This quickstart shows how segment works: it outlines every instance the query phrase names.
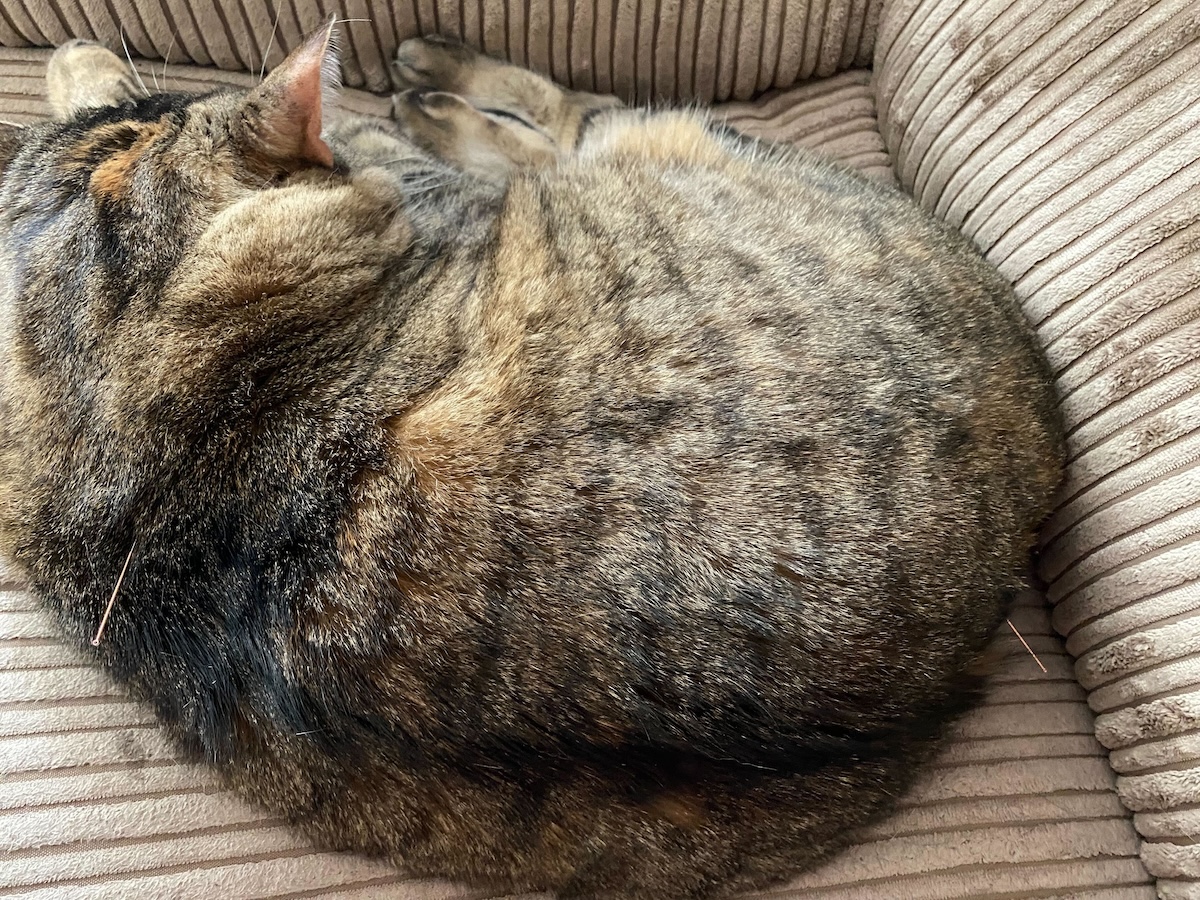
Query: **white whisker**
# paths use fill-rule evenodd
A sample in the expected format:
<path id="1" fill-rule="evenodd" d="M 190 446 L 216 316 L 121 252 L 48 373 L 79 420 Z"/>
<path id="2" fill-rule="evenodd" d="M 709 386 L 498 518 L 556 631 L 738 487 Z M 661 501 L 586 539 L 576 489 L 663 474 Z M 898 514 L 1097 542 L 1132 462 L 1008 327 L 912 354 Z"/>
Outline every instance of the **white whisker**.
<path id="1" fill-rule="evenodd" d="M 416 154 L 398 156 L 388 159 L 372 163 L 374 165 L 384 166 L 404 162 L 417 162 L 424 161 L 424 158 Z"/>
<path id="2" fill-rule="evenodd" d="M 131 71 L 144 93 L 148 98 L 151 94 L 133 63 L 129 49 L 126 40 L 123 27 L 120 30 L 120 35 L 125 54 Z"/>
<path id="3" fill-rule="evenodd" d="M 282 2 L 276 8 L 275 16 L 272 29 L 267 46 L 263 53 L 259 75 L 259 80 L 260 84 L 264 80 L 268 57 L 273 45 L 277 31 L 282 9 Z"/>
<path id="4" fill-rule="evenodd" d="M 404 197 L 407 199 L 412 199 L 432 192 L 447 186 L 455 180 L 453 177 L 430 183 L 421 183 L 413 190 L 413 185 L 407 183 L 404 187 Z"/>
<path id="5" fill-rule="evenodd" d="M 164 58 L 164 63 L 162 69 L 163 88 L 166 88 L 167 83 L 166 76 L 169 59 L 175 45 L 177 39 L 177 35 L 172 29 L 172 39 Z"/>

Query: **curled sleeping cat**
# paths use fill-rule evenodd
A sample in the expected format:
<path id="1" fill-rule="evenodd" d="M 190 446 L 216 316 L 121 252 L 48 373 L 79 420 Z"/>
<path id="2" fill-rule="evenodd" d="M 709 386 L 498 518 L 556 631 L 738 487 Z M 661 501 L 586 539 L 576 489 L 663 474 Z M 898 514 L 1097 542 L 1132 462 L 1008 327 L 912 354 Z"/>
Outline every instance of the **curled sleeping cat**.
<path id="1" fill-rule="evenodd" d="M 74 641 L 87 647 L 127 557 L 128 567 L 95 658 L 152 705 L 182 747 L 217 766 L 232 787 L 278 811 L 326 845 L 388 856 L 410 873 L 450 876 L 499 890 L 550 889 L 564 897 L 694 899 L 767 885 L 814 864 L 887 809 L 980 685 L 974 666 L 1026 570 L 1035 533 L 1061 476 L 1061 444 L 1049 375 L 1009 288 L 969 245 L 902 196 L 811 155 L 750 141 L 693 112 L 632 110 L 437 40 L 405 42 L 398 63 L 413 89 L 396 97 L 394 121 L 329 122 L 330 31 L 313 37 L 253 91 L 137 96 L 118 58 L 85 42 L 59 49 L 48 78 L 58 122 L 2 132 L 0 205 L 0 544 Z"/>

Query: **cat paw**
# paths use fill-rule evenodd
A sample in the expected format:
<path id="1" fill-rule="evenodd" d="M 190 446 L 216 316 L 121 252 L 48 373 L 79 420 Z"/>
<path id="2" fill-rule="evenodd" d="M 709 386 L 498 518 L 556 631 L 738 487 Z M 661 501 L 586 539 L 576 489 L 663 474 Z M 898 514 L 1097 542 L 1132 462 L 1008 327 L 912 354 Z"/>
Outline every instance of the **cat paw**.
<path id="1" fill-rule="evenodd" d="M 412 151 L 397 123 L 374 117 L 346 117 L 328 125 L 322 134 L 330 145 L 335 148 L 335 155 L 349 165 L 352 170 L 359 171 L 373 166 L 386 167 L 393 164 L 406 162 L 412 155 Z"/>
<path id="2" fill-rule="evenodd" d="M 395 63 L 402 87 L 459 93 L 467 82 L 479 56 L 475 51 L 458 42 L 436 36 L 424 38 L 415 38 L 404 41 L 398 48 Z"/>
<path id="3" fill-rule="evenodd" d="M 472 144 L 487 143 L 486 122 L 478 111 L 458 95 L 446 92 L 417 89 L 407 89 L 392 97 L 392 119 L 403 136 L 425 153 L 460 167 L 469 156 Z"/>
<path id="4" fill-rule="evenodd" d="M 392 96 L 392 119 L 400 125 L 408 125 L 410 136 L 414 127 L 420 127 L 416 124 L 425 120 L 453 121 L 457 117 L 471 118 L 479 114 L 464 99 L 453 93 L 418 89 L 406 89 Z"/>

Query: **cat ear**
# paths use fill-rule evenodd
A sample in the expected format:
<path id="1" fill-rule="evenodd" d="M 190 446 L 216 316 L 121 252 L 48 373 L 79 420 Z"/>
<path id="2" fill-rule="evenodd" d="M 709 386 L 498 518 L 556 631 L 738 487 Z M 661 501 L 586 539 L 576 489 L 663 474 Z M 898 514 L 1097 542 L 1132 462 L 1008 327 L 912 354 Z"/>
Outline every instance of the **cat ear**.
<path id="1" fill-rule="evenodd" d="M 115 105 L 143 96 L 131 75 L 132 70 L 126 61 L 97 43 L 82 39 L 74 39 L 57 48 L 48 62 L 46 73 L 47 98 L 57 121 L 66 121 L 81 111 Z"/>
<path id="2" fill-rule="evenodd" d="M 303 163 L 332 167 L 334 162 L 332 152 L 321 136 L 324 108 L 333 102 L 339 82 L 340 69 L 336 44 L 335 20 L 331 18 L 327 26 L 310 37 L 287 57 L 246 99 L 246 113 L 251 125 L 251 138 L 256 150 L 277 161 L 291 163 Z"/>

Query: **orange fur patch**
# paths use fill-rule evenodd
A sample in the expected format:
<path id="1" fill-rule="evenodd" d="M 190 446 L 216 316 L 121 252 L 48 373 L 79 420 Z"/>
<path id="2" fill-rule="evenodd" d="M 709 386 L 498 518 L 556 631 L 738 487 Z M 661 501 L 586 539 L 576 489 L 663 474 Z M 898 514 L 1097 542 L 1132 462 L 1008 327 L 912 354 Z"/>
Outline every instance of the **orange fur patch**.
<path id="1" fill-rule="evenodd" d="M 89 165 L 95 153 L 109 144 L 119 140 L 124 140 L 140 131 L 141 123 L 127 120 L 103 125 L 93 129 L 87 133 L 86 139 L 72 146 L 68 152 L 66 161 L 68 165 Z"/>
<path id="2" fill-rule="evenodd" d="M 128 149 L 115 153 L 96 168 L 89 181 L 89 190 L 94 194 L 117 200 L 126 191 L 133 168 L 152 142 L 160 136 L 164 128 L 162 124 L 142 127 L 136 139 Z"/>
<path id="3" fill-rule="evenodd" d="M 477 405 L 470 402 L 471 398 L 454 397 L 443 394 L 433 397 L 401 416 L 392 417 L 386 423 L 391 439 L 392 453 L 412 475 L 415 487 L 422 495 L 429 497 L 440 492 L 445 500 L 447 491 L 457 495 L 470 492 L 476 483 L 469 466 L 455 465 L 472 456 L 468 430 L 462 427 L 464 422 L 471 423 Z M 480 416 L 487 415 L 481 408 Z"/>

